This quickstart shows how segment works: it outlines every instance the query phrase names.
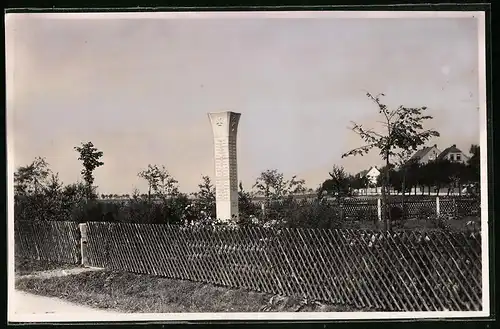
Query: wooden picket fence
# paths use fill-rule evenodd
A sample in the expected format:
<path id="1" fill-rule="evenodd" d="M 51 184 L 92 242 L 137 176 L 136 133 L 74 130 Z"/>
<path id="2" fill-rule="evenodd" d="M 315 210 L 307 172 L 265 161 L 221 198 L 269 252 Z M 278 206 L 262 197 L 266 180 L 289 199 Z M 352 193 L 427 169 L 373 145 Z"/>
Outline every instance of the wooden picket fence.
<path id="1" fill-rule="evenodd" d="M 80 233 L 78 223 L 66 221 L 14 221 L 14 227 L 15 255 L 20 257 L 46 261 L 62 263 L 76 264 L 80 264 Z"/>
<path id="2" fill-rule="evenodd" d="M 171 278 L 189 280 L 288 296 L 302 296 L 309 299 L 347 305 L 363 310 L 386 311 L 455 311 L 482 310 L 481 237 L 479 233 L 420 232 L 416 231 L 391 232 L 309 229 L 284 229 L 253 227 L 185 227 L 165 225 L 154 225 L 102 223 L 87 223 L 89 265 L 114 270 L 163 276 Z"/>

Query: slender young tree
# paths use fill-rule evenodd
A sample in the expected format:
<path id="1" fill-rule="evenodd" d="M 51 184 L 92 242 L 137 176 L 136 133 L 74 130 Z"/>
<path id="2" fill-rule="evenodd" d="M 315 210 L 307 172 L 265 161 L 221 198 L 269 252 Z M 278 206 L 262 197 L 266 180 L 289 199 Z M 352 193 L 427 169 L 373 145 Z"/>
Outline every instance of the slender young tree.
<path id="1" fill-rule="evenodd" d="M 93 184 L 94 182 L 94 176 L 93 174 L 96 168 L 101 167 L 104 163 L 99 159 L 103 156 L 103 152 L 98 150 L 91 141 L 86 143 L 82 143 L 81 146 L 73 147 L 79 154 L 78 160 L 82 161 L 83 167 L 81 173 L 86 186 L 87 192 L 86 191 L 87 200 L 93 199 L 95 196 L 93 192 L 94 190 Z"/>
<path id="2" fill-rule="evenodd" d="M 159 171 L 157 166 L 149 164 L 147 169 L 140 171 L 137 176 L 146 180 L 148 184 L 148 201 L 150 204 L 151 200 L 151 197 L 152 191 L 156 190 L 156 189 L 158 185 L 158 171 Z"/>
<path id="3" fill-rule="evenodd" d="M 215 200 L 216 202 L 215 193 L 215 188 L 209 176 L 202 176 L 202 183 L 198 184 L 199 190 L 193 194 L 195 200 L 195 204 L 198 211 L 203 211 L 205 215 L 212 219 L 216 217 L 215 207 Z"/>
<path id="4" fill-rule="evenodd" d="M 386 104 L 382 103 L 381 98 L 384 94 L 373 95 L 367 91 L 366 96 L 377 105 L 378 111 L 381 118 L 382 130 L 378 132 L 373 129 L 366 129 L 361 124 L 354 123 L 351 129 L 360 137 L 365 144 L 349 151 L 343 154 L 342 157 L 366 154 L 372 150 L 377 149 L 387 168 L 391 166 L 391 157 L 396 155 L 402 150 L 409 150 L 416 151 L 418 147 L 424 144 L 433 137 L 439 136 L 438 132 L 431 129 L 427 130 L 423 129 L 423 123 L 434 117 L 425 114 L 427 107 L 411 108 L 402 105 L 391 111 Z M 389 171 L 386 171 L 382 187 L 382 202 L 385 210 L 387 207 L 387 187 L 389 183 Z M 383 211 L 385 229 L 390 231 L 390 212 Z"/>

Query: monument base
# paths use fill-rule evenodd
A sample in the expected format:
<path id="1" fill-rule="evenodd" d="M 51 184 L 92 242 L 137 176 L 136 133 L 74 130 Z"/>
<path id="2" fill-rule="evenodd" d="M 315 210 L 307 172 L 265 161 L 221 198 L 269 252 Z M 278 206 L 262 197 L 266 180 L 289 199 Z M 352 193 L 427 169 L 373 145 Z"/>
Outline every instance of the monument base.
<path id="1" fill-rule="evenodd" d="M 217 219 L 225 222 L 234 221 L 238 219 L 238 213 L 237 200 L 236 202 L 226 201 L 217 201 L 216 203 L 216 207 Z M 234 218 L 231 218 L 233 214 Z"/>

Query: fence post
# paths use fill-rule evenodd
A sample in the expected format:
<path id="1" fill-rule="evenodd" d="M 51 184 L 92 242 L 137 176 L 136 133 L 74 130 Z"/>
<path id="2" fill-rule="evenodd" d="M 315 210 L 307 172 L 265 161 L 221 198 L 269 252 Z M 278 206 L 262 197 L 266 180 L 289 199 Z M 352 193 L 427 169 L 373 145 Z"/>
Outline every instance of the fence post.
<path id="1" fill-rule="evenodd" d="M 381 221 L 382 219 L 381 201 L 381 199 L 379 198 L 377 198 L 377 210 L 378 220 Z"/>
<path id="2" fill-rule="evenodd" d="M 79 226 L 81 239 L 80 238 L 81 252 L 81 264 L 84 266 L 88 266 L 87 247 L 87 224 L 82 222 Z"/>
<path id="3" fill-rule="evenodd" d="M 456 198 L 453 198 L 453 213 L 455 218 L 458 219 L 459 217 L 459 210 L 457 205 Z"/>
<path id="4" fill-rule="evenodd" d="M 440 201 L 439 196 L 436 196 L 436 214 L 439 218 L 440 214 Z"/>

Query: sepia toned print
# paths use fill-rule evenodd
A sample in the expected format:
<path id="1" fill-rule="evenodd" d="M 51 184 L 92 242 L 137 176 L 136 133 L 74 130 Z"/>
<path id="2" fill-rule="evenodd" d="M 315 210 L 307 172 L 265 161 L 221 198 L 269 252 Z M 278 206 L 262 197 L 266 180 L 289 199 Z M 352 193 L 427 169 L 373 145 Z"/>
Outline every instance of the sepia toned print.
<path id="1" fill-rule="evenodd" d="M 484 17 L 482 13 L 355 13 L 326 12 L 220 13 L 9 14 L 6 20 L 7 106 L 10 193 L 9 230 L 9 320 L 19 322 L 170 320 L 189 319 L 357 319 L 484 316 L 489 314 L 488 242 L 485 153 L 486 145 L 484 71 Z"/>

